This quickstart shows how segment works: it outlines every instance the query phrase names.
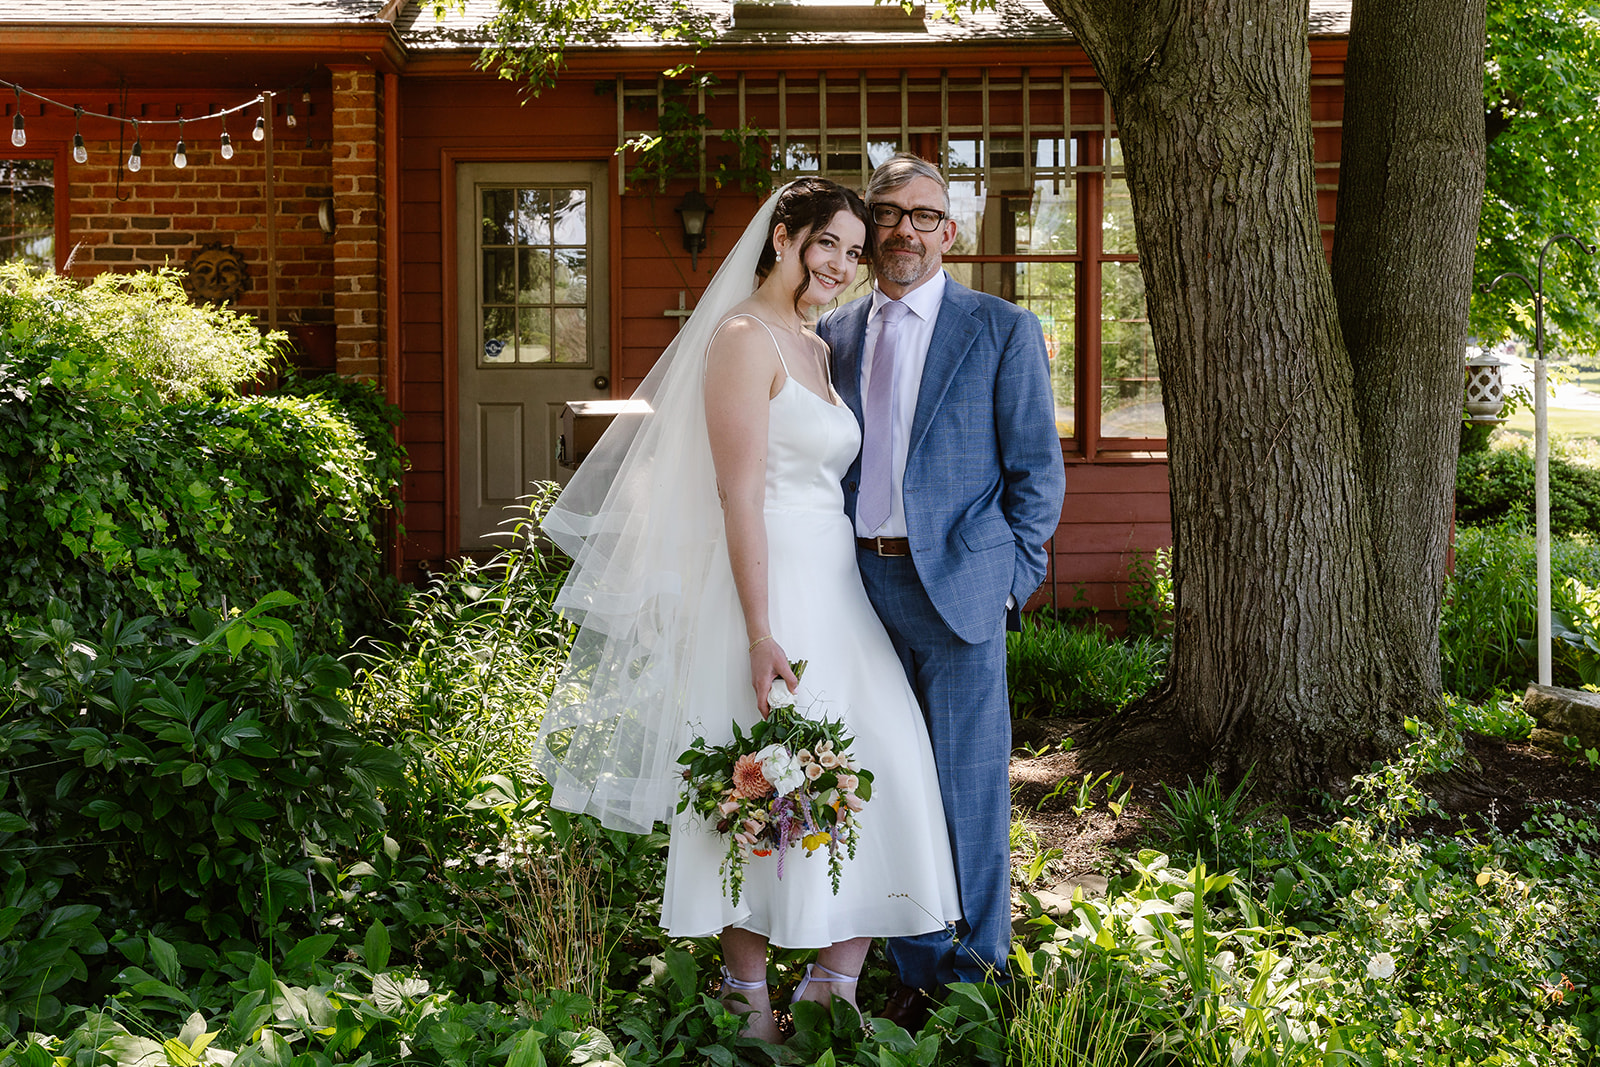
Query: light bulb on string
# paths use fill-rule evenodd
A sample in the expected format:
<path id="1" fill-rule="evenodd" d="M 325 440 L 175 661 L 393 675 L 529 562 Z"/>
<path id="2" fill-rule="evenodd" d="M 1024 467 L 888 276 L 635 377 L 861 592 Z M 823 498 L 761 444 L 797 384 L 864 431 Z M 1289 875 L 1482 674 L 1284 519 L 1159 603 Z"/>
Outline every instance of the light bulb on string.
<path id="1" fill-rule="evenodd" d="M 252 132 L 252 139 L 259 142 L 265 140 L 266 128 L 266 119 L 265 115 L 266 107 L 266 100 L 264 96 L 261 99 L 262 113 L 258 116 Z"/>
<path id="2" fill-rule="evenodd" d="M 183 132 L 184 122 L 180 117 L 179 124 L 179 132 L 173 162 L 175 167 L 179 169 L 186 168 L 188 163 Z"/>
<path id="3" fill-rule="evenodd" d="M 134 118 L 134 142 L 127 163 L 128 171 L 136 173 L 142 168 L 142 149 L 138 121 Z"/>
<path id="4" fill-rule="evenodd" d="M 75 131 L 73 141 L 73 158 L 76 163 L 83 164 L 88 161 L 88 153 L 81 132 L 82 105 L 75 107 Z"/>
<path id="5" fill-rule="evenodd" d="M 297 126 L 297 119 L 294 112 L 292 96 L 286 96 L 285 100 L 286 106 L 286 114 L 285 121 L 287 126 L 291 128 Z"/>
<path id="6" fill-rule="evenodd" d="M 17 147 L 24 147 L 27 139 L 24 124 L 22 93 L 20 86 L 14 85 L 16 96 L 16 106 L 11 137 L 11 143 Z"/>
<path id="7" fill-rule="evenodd" d="M 234 149 L 228 131 L 224 128 L 221 135 L 220 146 L 220 154 L 222 159 L 227 160 L 231 159 L 234 154 Z"/>

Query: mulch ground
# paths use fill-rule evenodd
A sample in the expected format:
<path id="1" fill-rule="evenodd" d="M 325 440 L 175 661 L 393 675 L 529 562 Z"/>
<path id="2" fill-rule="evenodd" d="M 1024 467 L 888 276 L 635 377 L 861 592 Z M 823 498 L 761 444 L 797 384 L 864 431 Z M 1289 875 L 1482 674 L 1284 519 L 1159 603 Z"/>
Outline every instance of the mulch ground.
<path id="1" fill-rule="evenodd" d="M 1049 865 L 1041 884 L 1066 892 L 1077 883 L 1092 891 L 1098 877 L 1115 872 L 1118 856 L 1149 845 L 1165 796 L 1163 784 L 1176 788 L 1205 777 L 1205 762 L 1173 738 L 1174 743 L 1120 749 L 1114 762 L 1106 760 L 1102 752 L 1087 757 L 1080 740 L 1099 720 L 1035 718 L 1015 722 L 1011 779 L 1014 809 L 1037 840 L 1039 849 L 1059 848 L 1061 855 Z M 1518 827 L 1541 802 L 1600 800 L 1600 770 L 1566 752 L 1555 753 L 1526 742 L 1511 742 L 1469 733 L 1466 746 L 1472 765 L 1449 783 L 1441 783 L 1435 795 L 1446 812 L 1479 823 L 1490 818 L 1503 829 Z M 1109 771 L 1123 775 L 1118 791 L 1131 790 L 1127 806 L 1118 817 L 1106 808 L 1104 788 L 1093 791 L 1094 806 L 1079 816 L 1072 811 L 1077 789 L 1040 803 L 1065 777 L 1081 782 L 1085 775 Z M 1306 819 L 1302 813 L 1288 812 L 1297 824 Z"/>

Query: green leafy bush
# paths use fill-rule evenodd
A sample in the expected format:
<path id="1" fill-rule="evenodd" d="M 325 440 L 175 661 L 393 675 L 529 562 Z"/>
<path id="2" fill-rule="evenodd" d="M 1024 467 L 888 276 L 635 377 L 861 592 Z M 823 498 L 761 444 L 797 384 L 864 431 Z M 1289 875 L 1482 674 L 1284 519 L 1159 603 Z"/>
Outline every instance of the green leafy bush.
<path id="1" fill-rule="evenodd" d="M 1413 820 L 1431 810 L 1418 783 L 1461 757 L 1454 737 L 1417 728 L 1417 739 L 1398 760 L 1360 777 L 1336 824 L 1257 836 L 1246 875 L 1211 873 L 1203 862 L 1190 869 L 1153 850 L 1140 851 L 1103 899 L 1074 899 L 1049 914 L 1028 896 L 1030 946 L 1019 948 L 1012 966 L 1019 981 L 1009 1021 L 1011 1051 L 1031 1063 L 1167 1063 L 1196 1067 L 1368 1064 L 1478 1064 L 1520 1067 L 1592 1064 L 1597 1028 L 1596 961 L 1600 959 L 1600 826 L 1594 804 L 1543 808 L 1513 833 L 1457 828 L 1416 832 Z"/>
<path id="2" fill-rule="evenodd" d="M 12 547 L 11 565 L 0 579 L 0 620 L 42 612 L 53 597 L 85 617 L 180 615 L 196 603 L 215 609 L 252 602 L 276 588 L 299 597 L 295 625 L 315 647 L 330 648 L 376 625 L 387 612 L 398 586 L 383 573 L 381 535 L 402 463 L 381 403 L 370 387 L 335 384 L 296 390 L 335 389 L 346 407 L 359 412 L 359 425 L 335 401 L 316 395 L 205 398 L 190 388 L 180 403 L 163 398 L 168 383 L 127 375 L 117 332 L 104 339 L 76 319 L 41 327 L 39 302 L 10 293 L 9 322 L 0 321 L 0 539 Z M 189 348 L 211 339 L 224 349 L 243 326 L 219 327 L 214 309 L 204 331 L 175 334 Z"/>
<path id="3" fill-rule="evenodd" d="M 1495 448 L 1463 454 L 1458 458 L 1455 514 L 1459 524 L 1476 526 L 1494 524 L 1510 519 L 1532 522 L 1534 511 L 1534 462 L 1527 446 Z M 1600 468 L 1577 462 L 1565 455 L 1558 445 L 1550 456 L 1550 520 L 1553 534 L 1600 533 Z"/>
<path id="4" fill-rule="evenodd" d="M 35 271 L 20 263 L 0 264 L 0 328 L 11 328 L 43 347 L 70 351 L 115 353 L 123 373 L 151 383 L 165 400 L 199 399 L 208 395 L 234 392 L 238 386 L 253 381 L 280 356 L 287 338 L 280 332 L 263 336 L 249 317 L 212 305 L 190 306 L 178 272 L 166 269 L 151 272 L 103 273 L 84 285 L 50 271 Z"/>
<path id="5" fill-rule="evenodd" d="M 1008 633 L 1008 680 L 1014 719 L 1037 715 L 1107 714 L 1124 706 L 1158 684 L 1163 675 L 1168 647 L 1167 641 L 1147 636 L 1118 640 L 1102 627 L 1081 628 L 1056 624 L 1043 612 L 1033 612 L 1023 616 L 1021 632 Z"/>
<path id="6" fill-rule="evenodd" d="M 382 793 L 398 854 L 373 858 L 378 874 L 347 910 L 356 924 L 384 921 L 415 956 L 460 991 L 483 996 L 558 985 L 592 992 L 599 979 L 630 989 L 649 976 L 640 962 L 658 951 L 657 903 L 664 879 L 665 834 L 639 836 L 603 830 L 591 819 L 548 809 L 549 787 L 534 773 L 530 756 L 543 709 L 565 656 L 571 630 L 552 605 L 569 562 L 539 541 L 535 528 L 560 487 L 546 484 L 508 513 L 505 549 L 487 562 L 461 559 L 412 596 L 393 640 L 366 640 L 351 658 L 358 668 L 357 711 L 367 735 L 383 738 L 404 761 L 404 780 Z"/>
<path id="7" fill-rule="evenodd" d="M 222 622 L 196 609 L 186 630 L 145 617 L 128 622 L 115 613 L 96 629 L 74 619 L 58 600 L 43 617 L 24 620 L 12 631 L 24 663 L 10 670 L 0 733 L 0 872 L 44 888 L 59 880 L 72 904 L 102 910 L 101 927 L 170 928 L 198 941 L 238 946 L 274 936 L 282 920 L 303 926 L 311 908 L 311 873 L 326 853 L 355 851 L 383 824 L 377 791 L 399 777 L 399 757 L 357 735 L 344 695 L 351 675 L 337 659 L 299 653 L 290 626 L 267 613 L 293 600 L 281 592 Z"/>

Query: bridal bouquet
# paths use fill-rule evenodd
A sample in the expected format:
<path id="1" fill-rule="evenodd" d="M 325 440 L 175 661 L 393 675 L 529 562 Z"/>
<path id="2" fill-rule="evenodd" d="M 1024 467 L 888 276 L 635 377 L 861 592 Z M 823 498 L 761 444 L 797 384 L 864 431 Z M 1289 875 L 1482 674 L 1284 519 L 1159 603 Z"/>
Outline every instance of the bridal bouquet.
<path id="1" fill-rule="evenodd" d="M 826 846 L 834 894 L 838 893 L 842 864 L 840 849 L 855 857 L 857 816 L 871 796 L 872 773 L 856 764 L 848 749 L 852 741 L 840 721 L 804 717 L 785 687 L 777 682 L 769 699 L 770 715 L 746 733 L 734 722 L 732 742 L 711 747 L 699 736 L 679 759 L 686 784 L 677 811 L 696 811 L 728 839 L 728 851 L 720 868 L 724 890 L 737 905 L 747 857 L 778 854 L 778 877 L 783 877 L 786 854 L 791 847 L 802 846 L 807 856 Z M 802 661 L 790 664 L 798 681 L 807 664 Z"/>

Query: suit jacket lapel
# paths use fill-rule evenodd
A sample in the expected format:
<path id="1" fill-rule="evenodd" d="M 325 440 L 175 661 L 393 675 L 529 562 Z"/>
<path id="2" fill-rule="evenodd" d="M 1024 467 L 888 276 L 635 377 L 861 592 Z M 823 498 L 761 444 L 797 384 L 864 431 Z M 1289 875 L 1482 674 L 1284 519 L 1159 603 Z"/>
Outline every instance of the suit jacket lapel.
<path id="1" fill-rule="evenodd" d="M 868 316 L 872 302 L 870 296 L 851 303 L 838 311 L 830 323 L 829 334 L 834 343 L 831 347 L 833 387 L 855 416 L 859 425 L 862 420 L 861 375 L 861 362 Z"/>
<path id="2" fill-rule="evenodd" d="M 971 290 L 948 278 L 925 363 L 908 445 L 908 463 L 928 430 L 934 417 L 959 368 L 981 330 L 981 326 L 971 313 L 979 302 Z"/>

